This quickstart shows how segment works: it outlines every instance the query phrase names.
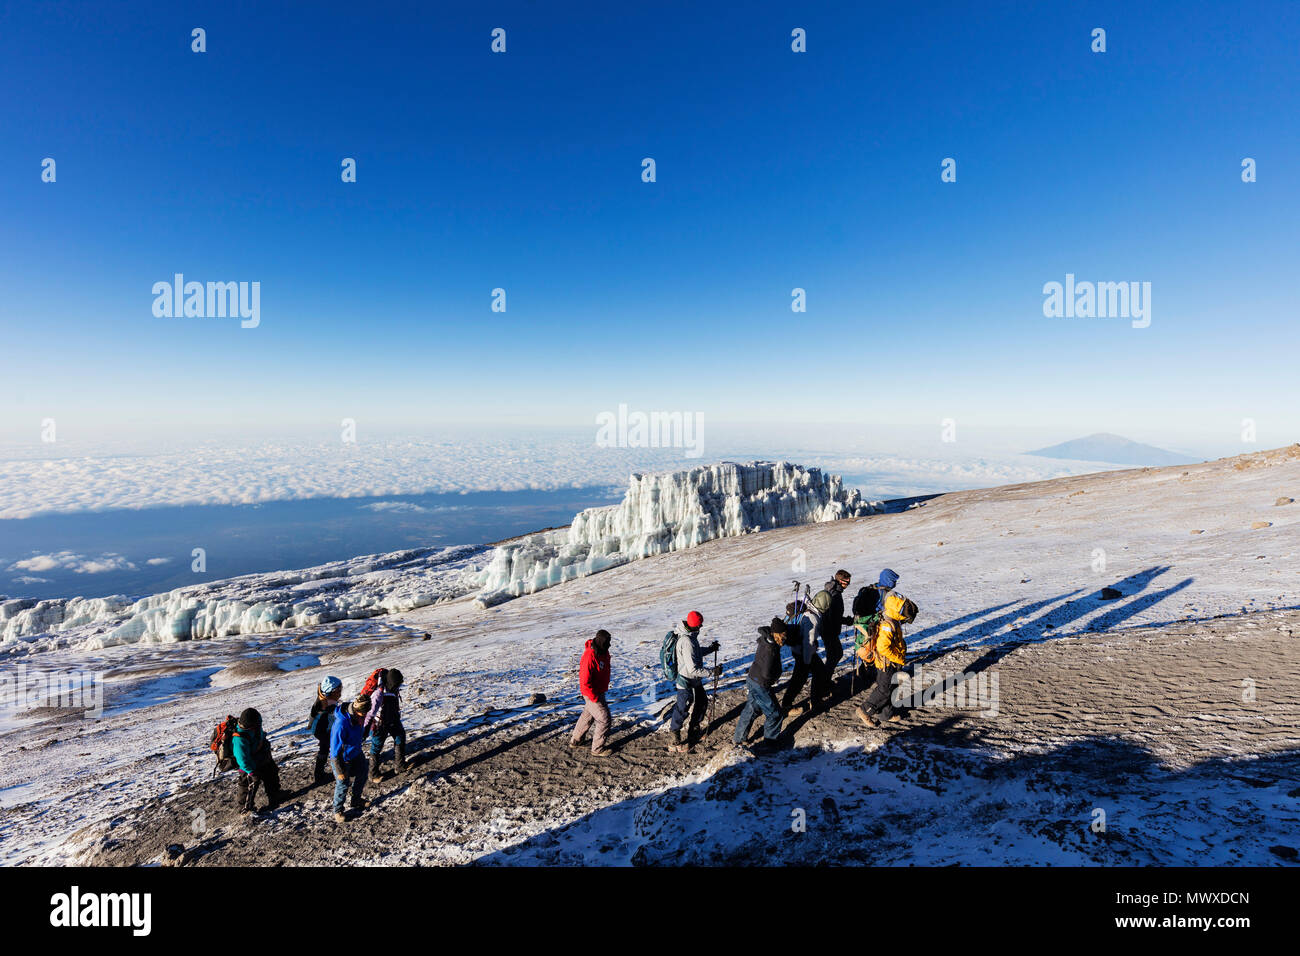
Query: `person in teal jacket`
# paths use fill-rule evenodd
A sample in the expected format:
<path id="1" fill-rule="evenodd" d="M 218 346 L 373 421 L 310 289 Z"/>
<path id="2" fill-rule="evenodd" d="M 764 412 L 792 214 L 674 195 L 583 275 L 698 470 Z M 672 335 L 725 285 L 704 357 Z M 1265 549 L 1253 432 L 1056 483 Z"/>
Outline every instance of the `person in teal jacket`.
<path id="1" fill-rule="evenodd" d="M 250 815 L 256 814 L 254 803 L 259 785 L 265 785 L 267 798 L 267 810 L 273 810 L 283 799 L 277 765 L 272 757 L 269 741 L 262 728 L 262 717 L 256 709 L 248 708 L 240 714 L 232 742 L 232 751 L 239 773 L 238 809 Z"/>

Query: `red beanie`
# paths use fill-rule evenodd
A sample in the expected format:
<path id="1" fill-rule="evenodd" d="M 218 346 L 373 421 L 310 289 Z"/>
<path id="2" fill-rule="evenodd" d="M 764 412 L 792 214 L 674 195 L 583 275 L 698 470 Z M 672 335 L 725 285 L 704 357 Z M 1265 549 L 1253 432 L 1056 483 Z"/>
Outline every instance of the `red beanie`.
<path id="1" fill-rule="evenodd" d="M 687 616 L 685 622 L 688 627 L 692 629 L 697 629 L 701 627 L 703 623 L 703 616 L 697 611 L 690 611 Z"/>

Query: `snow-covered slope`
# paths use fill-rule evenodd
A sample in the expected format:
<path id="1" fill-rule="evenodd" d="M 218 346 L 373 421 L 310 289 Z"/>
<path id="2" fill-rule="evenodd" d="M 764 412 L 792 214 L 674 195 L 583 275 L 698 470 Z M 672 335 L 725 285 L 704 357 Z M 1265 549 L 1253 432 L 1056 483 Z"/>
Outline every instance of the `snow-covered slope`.
<path id="1" fill-rule="evenodd" d="M 481 608 L 637 559 L 693 547 L 710 540 L 777 528 L 863 516 L 881 510 L 881 504 L 864 502 L 857 490 L 845 490 L 839 477 L 783 462 L 754 462 L 747 464 L 727 462 L 668 474 L 632 475 L 623 503 L 580 511 L 569 528 L 537 534 L 498 547 L 484 570 L 475 578 Z"/>
<path id="2" fill-rule="evenodd" d="M 1119 736 L 1165 761 L 1220 761 L 1172 782 L 1182 795 L 1168 800 L 1168 778 L 1144 757 L 1140 816 L 1167 829 L 1156 836 L 1133 829 L 1128 844 L 1161 863 L 1228 859 L 1240 831 L 1202 830 L 1224 806 L 1254 826 L 1256 844 L 1284 824 L 1272 808 L 1278 789 L 1230 782 L 1241 775 L 1224 761 L 1249 761 L 1300 740 L 1300 704 L 1290 670 L 1280 670 L 1275 648 L 1300 632 L 1288 616 L 1300 605 L 1300 445 L 1182 468 L 1143 469 L 946 495 L 904 512 L 771 530 L 627 563 L 595 578 L 573 581 L 482 611 L 467 598 L 361 622 L 340 622 L 217 641 L 61 650 L 2 665 L 0 677 L 22 668 L 36 687 L 61 686 L 77 674 L 95 676 L 105 711 L 98 719 L 82 716 L 83 705 L 0 694 L 0 739 L 20 760 L 0 762 L 0 863 L 70 862 L 91 835 L 76 831 L 102 819 L 124 848 L 157 834 L 131 833 L 144 800 L 205 786 L 212 769 L 206 741 L 217 719 L 255 705 L 263 715 L 278 758 L 308 771 L 315 740 L 303 729 L 314 683 L 334 673 L 350 693 L 377 666 L 400 666 L 409 682 L 403 717 L 414 750 L 438 753 L 437 775 L 409 786 L 400 777 L 379 815 L 418 824 L 384 849 L 407 862 L 457 862 L 521 845 L 521 859 L 534 858 L 539 833 L 571 824 L 580 813 L 619 827 L 640 802 L 602 809 L 615 800 L 608 783 L 638 787 L 637 777 L 618 761 L 594 765 L 599 776 L 583 804 L 560 769 L 543 773 L 530 765 L 532 794 L 464 795 L 482 784 L 473 743 L 490 727 L 517 722 L 530 739 L 545 724 L 563 730 L 580 706 L 575 670 L 585 640 L 598 627 L 615 635 L 610 704 L 620 721 L 642 721 L 656 752 L 663 744 L 649 732 L 672 688 L 659 678 L 659 640 L 691 608 L 705 613 L 705 638 L 720 640 L 721 689 L 739 694 L 754 651 L 754 629 L 783 606 L 791 585 L 791 551 L 802 551 L 815 585 L 839 567 L 853 570 L 857 585 L 888 564 L 922 611 L 907 635 L 909 652 L 948 669 L 1002 668 L 1003 717 L 967 715 L 986 738 L 945 744 L 970 751 L 936 789 L 935 769 L 951 765 L 906 735 L 862 765 L 862 725 L 844 708 L 853 734 L 840 741 L 799 739 L 813 781 L 789 775 L 785 766 L 755 770 L 853 808 L 865 800 L 889 799 L 933 852 L 924 863 L 965 861 L 967 846 L 985 847 L 984 862 L 1062 861 L 1022 835 L 1059 830 L 1056 790 L 1072 790 L 1090 799 L 1100 775 L 1082 766 L 1068 747 L 1045 771 L 1055 790 L 1033 776 L 1011 779 L 1024 799 L 987 784 L 1009 758 L 1057 747 L 1059 734 L 1083 737 L 1118 787 L 1107 739 Z M 285 839 L 283 832 L 307 820 L 329 822 L 328 786 L 310 792 L 255 839 Z M 444 792 L 463 817 L 401 817 L 420 791 Z M 759 814 L 742 812 L 761 792 L 737 799 L 727 778 L 709 799 L 736 819 L 766 824 Z M 222 828 L 191 834 L 187 806 L 184 843 L 248 844 L 255 831 Z M 1171 749 L 1166 693 L 1179 695 L 1179 740 L 1214 745 L 1214 755 Z M 345 839 L 310 834 L 321 853 L 352 854 L 347 862 L 374 862 L 356 846 L 356 829 Z M 1025 841 L 1011 854 L 989 841 L 990 826 Z M 786 819 L 769 830 L 789 832 L 789 801 L 783 784 L 771 793 Z M 1170 632 L 1156 657 L 1140 628 Z M 199 798 L 230 804 L 232 780 Z M 1257 708 L 1242 701 L 1242 679 L 1258 683 Z M 712 769 L 682 766 L 692 776 L 715 783 Z M 813 861 L 771 848 L 769 860 Z M 542 708 L 520 708 L 536 692 L 547 696 Z M 559 846 L 575 848 L 580 834 L 559 835 Z M 665 820 L 653 807 L 638 828 Z M 1275 632 L 1265 643 L 1244 643 L 1247 635 Z M 876 797 L 867 788 L 887 781 L 888 798 Z"/>

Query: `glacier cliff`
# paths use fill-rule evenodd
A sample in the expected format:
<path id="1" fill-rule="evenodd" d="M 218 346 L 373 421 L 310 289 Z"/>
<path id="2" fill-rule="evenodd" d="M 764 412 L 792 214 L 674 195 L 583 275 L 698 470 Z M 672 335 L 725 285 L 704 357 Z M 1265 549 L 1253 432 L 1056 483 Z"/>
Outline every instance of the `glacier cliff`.
<path id="1" fill-rule="evenodd" d="M 644 557 L 693 547 L 709 540 L 782 527 L 867 515 L 881 510 L 881 504 L 864 502 L 856 490 L 845 490 L 839 477 L 784 462 L 721 463 L 668 474 L 633 474 L 623 503 L 580 511 L 569 528 L 530 535 L 497 547 L 484 569 L 469 578 L 478 589 L 477 603 L 484 607 Z"/>

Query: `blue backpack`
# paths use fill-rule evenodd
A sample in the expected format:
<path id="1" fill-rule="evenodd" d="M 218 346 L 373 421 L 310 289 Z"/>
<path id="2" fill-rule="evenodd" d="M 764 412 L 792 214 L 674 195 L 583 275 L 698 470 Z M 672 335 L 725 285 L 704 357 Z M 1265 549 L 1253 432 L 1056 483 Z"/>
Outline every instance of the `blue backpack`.
<path id="1" fill-rule="evenodd" d="M 677 638 L 675 631 L 670 631 L 663 640 L 660 652 L 660 662 L 663 675 L 671 684 L 675 684 L 678 678 L 678 671 L 676 650 Z"/>

